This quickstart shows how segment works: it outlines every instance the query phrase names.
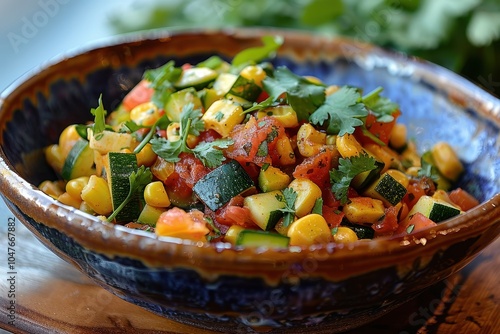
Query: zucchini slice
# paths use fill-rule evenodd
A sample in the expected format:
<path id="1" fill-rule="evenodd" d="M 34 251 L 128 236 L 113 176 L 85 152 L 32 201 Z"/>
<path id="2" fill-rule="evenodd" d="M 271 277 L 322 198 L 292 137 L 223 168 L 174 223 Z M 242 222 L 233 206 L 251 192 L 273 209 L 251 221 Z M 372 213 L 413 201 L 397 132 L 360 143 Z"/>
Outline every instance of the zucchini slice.
<path id="1" fill-rule="evenodd" d="M 417 202 L 409 213 L 408 216 L 410 217 L 416 213 L 419 212 L 428 218 L 436 223 L 438 223 L 458 215 L 461 213 L 461 210 L 444 201 L 428 196 L 422 196 Z"/>
<path id="2" fill-rule="evenodd" d="M 248 101 L 255 101 L 259 96 L 262 90 L 257 84 L 255 84 L 253 80 L 250 80 L 240 75 L 239 75 L 229 91 L 228 94 L 241 98 Z"/>
<path id="3" fill-rule="evenodd" d="M 193 67 L 183 70 L 182 74 L 174 85 L 178 89 L 182 89 L 192 87 L 197 90 L 201 89 L 205 87 L 217 78 L 218 74 L 215 70 L 207 67 Z"/>
<path id="4" fill-rule="evenodd" d="M 378 199 L 384 202 L 385 206 L 393 206 L 399 203 L 406 194 L 407 190 L 405 186 L 399 182 L 387 172 L 382 174 L 379 179 L 370 186 L 364 193 L 367 196 Z"/>
<path id="5" fill-rule="evenodd" d="M 89 146 L 88 141 L 83 139 L 79 139 L 72 148 L 69 153 L 64 163 L 62 170 L 61 175 L 65 180 L 69 180 L 74 179 L 81 176 L 89 176 L 95 174 L 94 152 Z"/>
<path id="6" fill-rule="evenodd" d="M 282 191 L 276 190 L 269 192 L 256 194 L 245 197 L 243 206 L 249 209 L 252 220 L 263 230 L 267 231 L 273 229 L 284 214 L 279 210 L 285 208 L 285 202 L 279 199 L 282 195 Z"/>
<path id="7" fill-rule="evenodd" d="M 290 238 L 276 233 L 254 230 L 243 230 L 239 232 L 236 242 L 236 245 L 240 246 L 255 247 L 283 248 L 289 247 Z"/>
<path id="8" fill-rule="evenodd" d="M 126 153 L 110 152 L 106 155 L 105 162 L 105 166 L 108 184 L 110 191 L 112 200 L 113 210 L 116 210 L 121 203 L 125 200 L 128 195 L 130 188 L 129 175 L 137 170 L 137 162 L 136 155 L 131 153 Z M 139 195 L 137 192 L 123 209 L 118 214 L 116 217 L 116 222 L 130 222 L 136 220 L 139 216 L 141 212 L 141 204 Z"/>
<path id="9" fill-rule="evenodd" d="M 376 168 L 372 170 L 364 172 L 359 174 L 351 181 L 351 185 L 356 191 L 361 192 L 363 191 L 376 181 L 380 176 L 381 172 L 385 166 L 384 162 L 381 161 L 375 158 L 375 164 Z"/>
<path id="10" fill-rule="evenodd" d="M 229 202 L 234 197 L 254 187 L 254 183 L 250 177 L 237 161 L 231 159 L 231 161 L 218 167 L 206 175 L 195 184 L 193 188 L 194 194 L 208 207 L 213 211 L 215 211 Z"/>
<path id="11" fill-rule="evenodd" d="M 169 120 L 173 122 L 180 122 L 180 115 L 183 109 L 183 107 L 189 103 L 193 103 L 193 109 L 202 109 L 203 106 L 200 98 L 197 92 L 193 87 L 190 87 L 171 94 L 168 98 L 167 102 L 165 106 L 165 112 Z"/>

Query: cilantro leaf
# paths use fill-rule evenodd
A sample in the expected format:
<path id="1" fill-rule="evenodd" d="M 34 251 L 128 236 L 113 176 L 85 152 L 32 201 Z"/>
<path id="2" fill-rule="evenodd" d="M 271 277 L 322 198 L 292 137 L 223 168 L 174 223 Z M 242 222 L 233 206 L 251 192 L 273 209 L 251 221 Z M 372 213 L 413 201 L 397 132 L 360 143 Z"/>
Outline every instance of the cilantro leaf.
<path id="1" fill-rule="evenodd" d="M 399 109 L 399 105 L 391 101 L 387 98 L 379 96 L 383 89 L 382 87 L 378 87 L 373 91 L 369 93 L 362 98 L 362 102 L 368 107 L 375 116 L 378 122 L 382 122 L 386 123 L 394 121 L 393 113 Z"/>
<path id="2" fill-rule="evenodd" d="M 136 171 L 131 173 L 129 177 L 129 191 L 126 197 L 122 203 L 112 212 L 110 216 L 108 216 L 107 221 L 109 222 L 113 221 L 118 214 L 128 203 L 133 197 L 137 193 L 144 190 L 147 184 L 149 184 L 152 180 L 152 174 L 149 168 L 144 167 L 146 166 L 141 166 Z"/>
<path id="3" fill-rule="evenodd" d="M 96 140 L 98 140 L 103 137 L 102 136 L 102 132 L 106 129 L 105 117 L 107 113 L 107 112 L 104 108 L 102 102 L 102 93 L 99 97 L 98 102 L 98 106 L 97 108 L 93 108 L 91 109 L 91 113 L 94 117 L 93 131 L 93 135 Z"/>
<path id="4" fill-rule="evenodd" d="M 166 115 L 164 115 L 158 119 L 153 125 L 148 133 L 134 150 L 133 154 L 138 154 L 151 139 L 156 132 L 156 128 L 166 128 L 170 122 Z M 130 128 L 135 128 L 131 125 L 134 124 L 137 126 L 137 130 L 134 131 L 136 131 L 144 127 L 140 126 L 138 126 L 133 122 L 127 122 L 126 126 Z M 128 123 L 132 123 L 133 124 L 128 124 Z"/>
<path id="5" fill-rule="evenodd" d="M 163 109 L 171 93 L 175 91 L 173 84 L 180 76 L 182 73 L 182 69 L 175 66 L 175 61 L 169 61 L 164 65 L 155 69 L 146 70 L 144 73 L 143 78 L 150 82 L 150 87 L 154 88 L 154 93 L 152 97 L 152 101 L 156 106 Z"/>
<path id="6" fill-rule="evenodd" d="M 299 121 L 308 119 L 313 112 L 325 102 L 325 87 L 314 83 L 301 76 L 296 75 L 287 68 L 283 66 L 277 68 L 274 72 L 274 77 L 266 77 L 262 82 L 264 90 L 271 96 L 273 101 L 275 101 L 284 93 L 286 93 L 287 103 L 296 111 Z"/>
<path id="7" fill-rule="evenodd" d="M 256 63 L 266 58 L 271 57 L 283 43 L 283 38 L 279 36 L 263 36 L 262 38 L 263 46 L 249 48 L 245 49 L 240 52 L 233 58 L 232 63 L 233 66 L 238 66 L 243 65 L 249 63 Z"/>
<path id="8" fill-rule="evenodd" d="M 332 169 L 330 172 L 330 178 L 332 185 L 332 191 L 337 199 L 340 200 L 342 205 L 348 203 L 348 189 L 352 180 L 359 174 L 376 168 L 375 159 L 367 154 L 362 154 L 357 156 L 353 156 L 349 158 L 339 158 L 339 165 L 338 169 Z"/>
<path id="9" fill-rule="evenodd" d="M 342 88 L 327 97 L 325 103 L 321 106 L 311 115 L 309 120 L 313 124 L 321 126 L 328 120 L 327 129 L 327 133 L 330 134 L 342 136 L 347 133 L 352 134 L 354 131 L 356 126 L 360 126 L 364 124 L 362 119 L 368 115 L 368 111 L 363 103 L 361 103 L 361 97 L 357 89 L 351 87 L 343 86 Z"/>
<path id="10" fill-rule="evenodd" d="M 259 103 L 254 103 L 253 106 L 245 110 L 244 113 L 248 113 L 256 111 L 259 111 L 263 109 L 274 105 L 275 104 L 275 100 L 274 97 L 270 96 L 268 98 Z"/>
<path id="11" fill-rule="evenodd" d="M 295 215 L 295 202 L 298 195 L 296 191 L 292 188 L 286 188 L 282 191 L 282 195 L 276 195 L 276 198 L 280 201 L 285 203 L 285 207 L 279 210 L 284 213 L 283 220 L 283 227 L 287 227 L 293 222 Z"/>
<path id="12" fill-rule="evenodd" d="M 202 161 L 203 165 L 207 167 L 212 168 L 220 166 L 226 159 L 221 149 L 225 149 L 234 144 L 234 140 L 227 138 L 229 139 L 218 139 L 211 142 L 203 142 L 199 144 L 191 150 L 196 157 Z"/>

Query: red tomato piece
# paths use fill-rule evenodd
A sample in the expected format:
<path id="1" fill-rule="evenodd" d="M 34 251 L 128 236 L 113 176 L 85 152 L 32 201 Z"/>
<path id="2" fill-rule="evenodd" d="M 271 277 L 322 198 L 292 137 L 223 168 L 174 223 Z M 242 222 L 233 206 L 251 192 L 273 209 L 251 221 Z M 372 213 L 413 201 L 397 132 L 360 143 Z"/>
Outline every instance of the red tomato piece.
<path id="1" fill-rule="evenodd" d="M 338 210 L 338 207 L 332 207 L 325 205 L 323 205 L 322 210 L 322 214 L 328 224 L 330 228 L 334 228 L 340 226 L 341 222 L 345 215 L 343 212 Z"/>
<path id="2" fill-rule="evenodd" d="M 333 155 L 332 151 L 328 149 L 314 156 L 306 158 L 298 165 L 296 167 L 292 175 L 295 178 L 308 178 L 316 184 L 322 189 L 327 188 L 330 184 L 330 176 L 329 172 L 331 168 L 331 163 Z"/>
<path id="3" fill-rule="evenodd" d="M 404 235 L 413 233 L 424 229 L 429 227 L 436 226 L 437 224 L 419 212 L 417 213 L 400 223 L 398 228 L 395 232 L 395 235 Z"/>
<path id="4" fill-rule="evenodd" d="M 154 93 L 154 89 L 148 86 L 151 84 L 146 80 L 142 80 L 124 97 L 123 102 L 123 106 L 127 111 L 131 111 L 135 107 L 143 103 L 150 101 Z"/>
<path id="5" fill-rule="evenodd" d="M 391 134 L 392 130 L 397 119 L 401 113 L 399 110 L 398 110 L 391 115 L 395 118 L 390 122 L 380 122 L 376 120 L 376 116 L 370 112 L 366 118 L 365 124 L 368 131 L 380 140 L 387 145 L 389 141 Z M 363 146 L 370 143 L 375 143 L 372 139 L 362 133 L 362 129 L 358 127 L 355 132 L 355 137 Z"/>
<path id="6" fill-rule="evenodd" d="M 449 197 L 452 202 L 460 207 L 462 211 L 467 211 L 471 209 L 480 204 L 479 201 L 466 191 L 462 188 L 458 188 L 450 192 Z"/>
<path id="7" fill-rule="evenodd" d="M 181 209 L 175 207 L 162 213 L 157 222 L 155 229 L 156 235 L 175 237 L 188 239 L 196 241 L 206 241 L 205 235 L 206 235 L 210 232 L 203 220 L 203 215 L 200 211 L 188 213 Z"/>
<path id="8" fill-rule="evenodd" d="M 398 211 L 396 207 L 392 206 L 385 209 L 385 214 L 383 220 L 372 225 L 373 230 L 374 229 L 376 236 L 381 236 L 391 234 L 398 229 L 399 225 L 398 224 Z"/>
<path id="9" fill-rule="evenodd" d="M 179 155 L 180 161 L 175 163 L 175 170 L 190 188 L 210 171 L 210 169 L 204 166 L 201 161 L 192 154 L 183 152 Z"/>

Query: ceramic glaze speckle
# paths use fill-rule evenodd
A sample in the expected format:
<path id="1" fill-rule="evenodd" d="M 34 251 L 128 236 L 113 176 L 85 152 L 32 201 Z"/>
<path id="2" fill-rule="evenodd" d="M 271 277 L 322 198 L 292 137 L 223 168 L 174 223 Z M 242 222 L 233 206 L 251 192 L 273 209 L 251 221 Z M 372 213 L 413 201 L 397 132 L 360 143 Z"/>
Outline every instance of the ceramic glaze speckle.
<path id="1" fill-rule="evenodd" d="M 338 332 L 364 324 L 399 306 L 432 284 L 459 270 L 500 234 L 500 155 L 499 151 L 500 101 L 461 78 L 439 67 L 365 44 L 289 31 L 236 30 L 232 31 L 180 31 L 175 33 L 161 32 L 121 37 L 82 51 L 73 51 L 22 79 L 4 92 L 0 99 L 1 190 L 9 208 L 44 244 L 64 259 L 74 264 L 101 286 L 122 298 L 163 316 L 192 325 L 225 332 L 250 333 L 257 331 L 281 333 L 285 330 L 300 332 L 329 333 Z M 316 76 L 328 83 L 356 85 L 368 91 L 380 86 L 384 87 L 384 95 L 399 103 L 403 112 L 402 120 L 423 151 L 438 140 L 448 141 L 457 149 L 467 170 L 459 183 L 482 201 L 480 206 L 461 216 L 408 237 L 340 245 L 331 244 L 303 249 L 295 247 L 289 250 L 237 249 L 226 244 L 200 245 L 173 238 L 158 238 L 148 233 L 114 226 L 60 204 L 35 188 L 42 180 L 56 178 L 43 158 L 42 148 L 58 140 L 59 134 L 66 125 L 90 120 L 90 108 L 95 107 L 101 93 L 107 110 L 115 108 L 128 91 L 140 80 L 145 69 L 159 66 L 168 61 L 196 63 L 214 54 L 230 59 L 239 50 L 260 44 L 260 36 L 271 33 L 284 35 L 285 43 L 273 62 L 275 66 L 285 65 L 298 74 Z"/>

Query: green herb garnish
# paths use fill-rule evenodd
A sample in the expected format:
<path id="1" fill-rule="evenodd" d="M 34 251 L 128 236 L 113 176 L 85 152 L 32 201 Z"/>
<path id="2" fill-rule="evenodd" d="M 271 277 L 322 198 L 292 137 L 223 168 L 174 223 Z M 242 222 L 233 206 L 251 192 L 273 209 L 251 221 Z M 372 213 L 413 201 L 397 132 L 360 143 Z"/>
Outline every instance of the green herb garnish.
<path id="1" fill-rule="evenodd" d="M 258 63 L 266 58 L 274 56 L 273 55 L 279 48 L 283 43 L 283 38 L 280 36 L 263 36 L 262 38 L 263 46 L 254 47 L 248 48 L 240 52 L 233 58 L 232 63 L 233 66 L 239 66 L 250 63 Z"/>
<path id="2" fill-rule="evenodd" d="M 164 65 L 155 69 L 151 69 L 144 72 L 143 78 L 150 82 L 150 87 L 154 88 L 154 93 L 152 97 L 152 102 L 159 108 L 164 108 L 170 95 L 175 91 L 173 84 L 182 74 L 182 69 L 175 66 L 175 61 L 169 61 Z"/>
<path id="3" fill-rule="evenodd" d="M 278 194 L 277 193 L 276 197 L 279 201 L 285 203 L 285 207 L 279 210 L 284 213 L 283 220 L 283 227 L 287 227 L 293 222 L 295 215 L 295 209 L 294 205 L 298 195 L 294 189 L 290 188 L 287 188 L 282 191 L 282 195 Z"/>

